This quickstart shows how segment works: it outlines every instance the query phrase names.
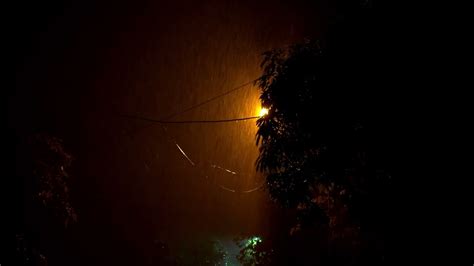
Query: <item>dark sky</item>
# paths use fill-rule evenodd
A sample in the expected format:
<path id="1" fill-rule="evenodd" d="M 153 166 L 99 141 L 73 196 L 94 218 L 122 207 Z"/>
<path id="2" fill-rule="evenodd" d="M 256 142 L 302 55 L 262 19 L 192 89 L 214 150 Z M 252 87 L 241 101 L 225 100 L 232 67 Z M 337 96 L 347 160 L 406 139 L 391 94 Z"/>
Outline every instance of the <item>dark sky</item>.
<path id="1" fill-rule="evenodd" d="M 75 158 L 73 167 L 72 200 L 79 214 L 79 222 L 70 229 L 62 247 L 54 247 L 70 257 L 82 256 L 76 261 L 77 265 L 92 265 L 104 263 L 112 257 L 121 262 L 143 255 L 154 239 L 170 242 L 189 238 L 197 234 L 233 235 L 239 233 L 266 233 L 274 219 L 272 208 L 264 191 L 244 194 L 227 191 L 219 185 L 239 191 L 251 189 L 261 184 L 262 178 L 255 172 L 254 163 L 258 152 L 255 141 L 256 124 L 252 121 L 227 124 L 183 125 L 167 125 L 167 135 L 160 126 L 145 127 L 148 123 L 121 118 L 118 114 L 142 115 L 153 118 L 160 118 L 254 79 L 260 75 L 261 53 L 271 48 L 283 46 L 310 36 L 323 35 L 334 11 L 323 2 L 295 1 L 266 1 L 149 1 L 103 2 L 87 1 L 18 3 L 13 9 L 15 30 L 13 36 L 16 78 L 14 90 L 9 100 L 9 127 L 19 139 L 37 132 L 46 132 L 63 140 L 66 148 Z M 257 115 L 259 106 L 257 88 L 251 86 L 174 119 L 217 119 Z M 173 141 L 179 144 L 196 165 L 192 166 L 180 153 Z M 210 166 L 215 164 L 239 173 L 234 175 Z"/>

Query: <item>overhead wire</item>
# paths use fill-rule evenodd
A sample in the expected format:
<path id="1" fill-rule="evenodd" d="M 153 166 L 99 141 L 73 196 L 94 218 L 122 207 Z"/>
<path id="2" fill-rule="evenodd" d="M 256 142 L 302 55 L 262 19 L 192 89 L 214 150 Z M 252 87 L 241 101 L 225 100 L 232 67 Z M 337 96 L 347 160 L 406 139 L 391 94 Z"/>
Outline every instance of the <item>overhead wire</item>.
<path id="1" fill-rule="evenodd" d="M 223 119 L 211 120 L 163 120 L 150 118 L 136 115 L 119 115 L 119 116 L 127 118 L 140 120 L 154 123 L 165 124 L 183 124 L 204 123 L 219 123 L 236 122 L 250 120 L 257 119 L 261 117 L 259 116 L 254 116 L 238 118 Z"/>
<path id="2" fill-rule="evenodd" d="M 234 176 L 240 174 L 236 172 L 218 165 L 213 163 L 208 162 L 207 164 L 200 163 L 196 161 L 191 159 L 190 157 L 177 142 L 174 138 L 167 133 L 167 129 L 163 126 L 162 128 L 169 142 L 170 142 L 176 146 L 185 160 L 187 161 L 192 168 L 196 168 L 199 166 L 203 166 L 205 165 L 211 168 L 220 170 L 225 172 Z M 229 192 L 242 194 L 246 194 L 257 191 L 263 188 L 265 181 L 262 182 L 262 183 L 254 188 L 247 190 L 237 191 L 239 190 L 229 188 L 221 184 L 217 183 L 212 183 L 222 189 Z M 205 176 L 206 180 L 209 177 L 201 171 L 198 171 L 198 174 Z"/>
<path id="3" fill-rule="evenodd" d="M 160 119 L 154 119 L 142 116 L 134 115 L 119 115 L 119 116 L 127 118 L 140 120 L 160 124 L 162 128 L 165 135 L 167 136 L 168 140 L 174 144 L 180 152 L 181 154 L 192 167 L 196 167 L 197 165 L 186 153 L 173 137 L 169 135 L 165 124 L 182 124 L 205 123 L 223 123 L 244 121 L 256 119 L 261 118 L 258 116 L 254 116 L 239 118 L 224 119 L 210 120 L 168 120 L 177 116 L 202 106 L 218 99 L 225 96 L 235 92 L 251 84 L 253 84 L 259 79 L 256 79 L 240 85 L 229 90 L 198 103 L 188 107 L 180 111 L 175 112 Z M 235 192 L 244 193 L 250 193 L 258 190 L 262 188 L 265 182 L 255 188 L 249 190 L 239 191 L 234 190 L 236 189 L 231 189 L 219 184 L 217 185 L 222 189 L 230 192 L 237 193 Z M 228 169 L 219 166 L 215 164 L 211 164 L 213 165 L 208 165 L 212 168 L 217 168 L 223 170 L 236 176 L 237 173 Z"/>
<path id="4" fill-rule="evenodd" d="M 208 99 L 198 103 L 190 106 L 180 111 L 178 111 L 169 115 L 164 117 L 163 120 L 167 120 L 192 110 L 209 103 L 227 95 L 231 94 L 239 90 L 248 86 L 248 85 L 255 84 L 256 81 L 258 81 L 258 78 L 242 84 L 222 93 L 209 98 Z"/>
<path id="5" fill-rule="evenodd" d="M 182 110 L 178 111 L 175 112 L 165 116 L 157 120 L 163 121 L 168 120 L 172 118 L 192 110 L 198 108 L 202 106 L 218 99 L 222 97 L 226 96 L 246 87 L 249 85 L 254 84 L 260 79 L 258 78 L 253 80 L 252 80 L 237 86 L 220 94 L 211 97 L 205 100 L 190 106 Z M 154 124 L 150 124 L 150 125 L 137 129 L 137 131 L 140 131 L 145 129 Z M 128 116 L 130 118 L 132 117 L 129 115 L 118 115 L 124 117 Z M 139 132 L 134 132 L 136 133 L 131 133 L 132 137 Z M 191 122 L 194 123 L 204 123 L 202 122 Z M 254 118 L 248 118 L 251 119 L 256 119 Z M 249 119 L 245 119 L 243 120 L 247 120 Z M 231 121 L 227 121 L 225 122 L 229 122 Z M 142 120 L 144 119 L 139 119 Z"/>

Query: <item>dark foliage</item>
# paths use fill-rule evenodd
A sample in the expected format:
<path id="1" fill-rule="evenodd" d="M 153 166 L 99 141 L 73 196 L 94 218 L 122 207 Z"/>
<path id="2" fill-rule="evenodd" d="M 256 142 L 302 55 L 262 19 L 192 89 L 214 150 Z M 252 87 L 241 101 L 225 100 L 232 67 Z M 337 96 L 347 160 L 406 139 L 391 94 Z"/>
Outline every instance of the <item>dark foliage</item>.
<path id="1" fill-rule="evenodd" d="M 61 240 L 67 226 L 76 221 L 77 217 L 75 210 L 71 205 L 69 188 L 70 180 L 69 172 L 73 158 L 64 148 L 62 140 L 47 134 L 34 134 L 21 141 L 16 164 L 18 181 L 15 192 L 22 196 L 17 204 L 23 209 L 14 217 L 15 229 L 10 232 L 15 234 L 14 240 L 9 243 L 9 247 L 14 247 L 14 262 L 19 265 L 48 265 L 48 252 L 51 247 L 50 243 Z"/>
<path id="2" fill-rule="evenodd" d="M 379 15 L 366 6 L 362 6 L 345 17 L 345 21 L 336 24 L 323 41 L 307 40 L 302 43 L 264 53 L 262 66 L 263 74 L 257 83 L 261 90 L 261 104 L 269 109 L 269 113 L 257 121 L 258 129 L 256 140 L 260 148 L 260 154 L 256 163 L 257 169 L 266 174 L 267 186 L 272 198 L 284 206 L 295 209 L 298 214 L 298 222 L 292 233 L 318 224 L 329 227 L 329 239 L 334 246 L 352 246 L 348 249 L 363 255 L 361 248 L 370 242 L 370 258 L 383 259 L 383 242 L 387 219 L 386 215 L 390 208 L 392 178 L 397 171 L 395 165 L 396 160 L 397 126 L 394 119 L 393 91 L 389 81 L 391 65 L 390 46 L 376 23 L 381 21 Z"/>
<path id="3" fill-rule="evenodd" d="M 43 134 L 38 134 L 30 138 L 30 142 L 32 154 L 33 180 L 34 187 L 33 190 L 35 195 L 31 195 L 34 197 L 61 219 L 65 226 L 72 222 L 76 221 L 77 217 L 76 213 L 69 200 L 69 176 L 68 171 L 72 162 L 72 156 L 66 152 L 60 139 Z"/>

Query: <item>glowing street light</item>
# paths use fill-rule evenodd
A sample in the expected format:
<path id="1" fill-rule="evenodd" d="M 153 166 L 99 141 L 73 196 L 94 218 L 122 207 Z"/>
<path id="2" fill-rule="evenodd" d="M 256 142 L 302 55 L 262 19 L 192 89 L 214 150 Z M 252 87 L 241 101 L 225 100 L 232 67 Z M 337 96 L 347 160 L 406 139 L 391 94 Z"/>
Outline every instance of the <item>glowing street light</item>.
<path id="1" fill-rule="evenodd" d="M 260 110 L 259 115 L 259 117 L 262 117 L 268 114 L 269 110 L 266 108 L 262 107 Z"/>

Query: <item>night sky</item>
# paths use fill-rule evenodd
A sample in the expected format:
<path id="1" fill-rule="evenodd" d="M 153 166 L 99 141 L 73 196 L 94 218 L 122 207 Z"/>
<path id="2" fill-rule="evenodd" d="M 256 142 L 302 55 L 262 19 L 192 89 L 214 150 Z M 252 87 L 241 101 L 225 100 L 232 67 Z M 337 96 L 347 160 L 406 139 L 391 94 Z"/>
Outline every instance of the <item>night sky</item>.
<path id="1" fill-rule="evenodd" d="M 323 38 L 332 24 L 339 20 L 337 5 L 330 1 L 206 1 L 112 1 L 22 2 L 11 8 L 15 17 L 12 54 L 15 60 L 15 86 L 8 100 L 8 132 L 18 142 L 32 134 L 43 132 L 63 140 L 64 147 L 74 158 L 71 173 L 71 201 L 78 214 L 78 221 L 62 233 L 43 237 L 50 265 L 140 265 L 153 253 L 154 243 L 161 241 L 172 246 L 198 238 L 213 238 L 226 242 L 238 235 L 266 235 L 285 226 L 284 212 L 270 200 L 265 190 L 259 188 L 265 178 L 254 169 L 259 147 L 255 146 L 256 120 L 227 123 L 159 125 L 122 116 L 128 115 L 162 119 L 221 93 L 256 79 L 261 75 L 260 65 L 263 51 L 301 41 L 306 37 Z M 174 116 L 173 120 L 209 120 L 256 116 L 260 110 L 259 89 L 252 84 L 233 93 L 187 112 Z M 15 146 L 16 153 L 22 153 L 21 147 Z"/>
<path id="2" fill-rule="evenodd" d="M 255 142 L 256 124 L 252 121 L 218 124 L 170 125 L 166 135 L 160 126 L 121 118 L 119 114 L 141 115 L 154 118 L 160 118 L 257 78 L 260 72 L 261 53 L 272 48 L 290 44 L 322 29 L 324 25 L 313 22 L 322 21 L 320 9 L 303 2 L 298 3 L 267 1 L 254 2 L 228 1 L 183 2 L 163 1 L 104 3 L 71 1 L 52 3 L 27 3 L 18 6 L 16 88 L 9 102 L 10 120 L 17 136 L 25 136 L 34 132 L 45 132 L 63 139 L 65 147 L 74 157 L 72 186 L 72 200 L 78 211 L 79 223 L 68 230 L 67 245 L 54 247 L 75 257 L 80 253 L 78 265 L 98 263 L 121 251 L 125 258 L 115 258 L 120 261 L 142 255 L 155 239 L 169 242 L 189 238 L 199 233 L 225 236 L 242 233 L 263 233 L 271 221 L 269 202 L 262 190 L 245 194 L 237 192 L 256 188 L 263 180 L 253 167 L 258 151 Z M 221 119 L 257 115 L 260 107 L 257 88 L 249 86 L 229 96 L 176 117 L 180 119 Z M 173 144 L 174 139 L 197 165 L 192 167 Z M 216 165 L 239 173 L 234 175 L 212 166 Z M 236 191 L 225 190 L 220 185 Z"/>

